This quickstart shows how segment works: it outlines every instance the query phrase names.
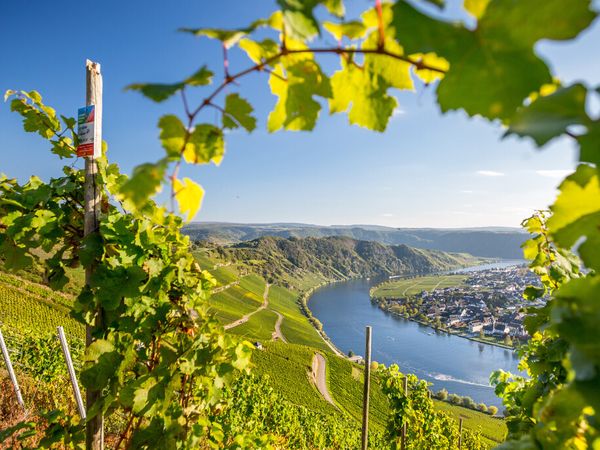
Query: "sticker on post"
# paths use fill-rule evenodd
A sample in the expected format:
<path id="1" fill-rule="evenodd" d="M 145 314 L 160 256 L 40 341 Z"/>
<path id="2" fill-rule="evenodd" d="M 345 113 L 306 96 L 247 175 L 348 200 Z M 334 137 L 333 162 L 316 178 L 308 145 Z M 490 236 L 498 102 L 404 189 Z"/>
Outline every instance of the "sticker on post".
<path id="1" fill-rule="evenodd" d="M 91 105 L 78 109 L 78 139 L 79 141 L 77 149 L 77 157 L 94 156 L 95 119 L 95 109 L 94 105 Z"/>

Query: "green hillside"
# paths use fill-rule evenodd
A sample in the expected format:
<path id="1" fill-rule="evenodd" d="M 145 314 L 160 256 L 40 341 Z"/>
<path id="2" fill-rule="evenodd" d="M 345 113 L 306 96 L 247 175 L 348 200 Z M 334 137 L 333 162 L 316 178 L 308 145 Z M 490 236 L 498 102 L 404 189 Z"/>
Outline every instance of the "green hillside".
<path id="1" fill-rule="evenodd" d="M 268 239 L 255 243 L 256 247 L 237 246 L 233 248 L 195 248 L 194 254 L 202 269 L 210 271 L 218 282 L 207 306 L 230 332 L 244 339 L 262 344 L 262 350 L 256 350 L 253 356 L 254 374 L 259 377 L 268 376 L 270 385 L 287 401 L 328 417 L 343 417 L 360 428 L 363 380 L 363 367 L 335 354 L 301 310 L 298 300 L 303 292 L 330 279 L 354 276 L 373 270 L 387 270 L 396 267 L 441 267 L 450 264 L 464 264 L 471 260 L 468 256 L 458 256 L 400 248 L 389 250 L 379 245 L 369 245 L 346 239 L 327 238 L 324 242 Z M 54 334 L 57 325 L 63 325 L 70 336 L 83 338 L 83 327 L 68 315 L 72 297 L 56 293 L 42 285 L 0 272 L 0 322 L 11 329 L 34 329 L 41 334 Z M 480 431 L 490 446 L 502 440 L 507 431 L 504 423 L 485 414 L 438 402 L 438 407 L 457 419 L 463 416 L 467 430 Z M 370 426 L 374 433 L 383 433 L 387 420 L 388 404 L 375 375 L 371 395 Z M 312 377 L 312 362 L 317 351 L 326 359 L 326 384 L 334 404 L 327 402 L 318 390 Z M 326 255 L 331 250 L 341 261 Z M 312 262 L 319 268 L 315 271 L 310 270 Z"/>
<path id="2" fill-rule="evenodd" d="M 263 237 L 255 240 L 213 249 L 213 253 L 225 261 L 242 262 L 250 270 L 261 275 L 266 279 L 291 288 L 304 289 L 320 281 L 342 280 L 355 277 L 366 277 L 386 275 L 417 274 L 424 274 L 477 264 L 483 260 L 467 254 L 418 249 L 402 245 L 390 246 L 374 242 L 357 240 L 346 237 L 302 238 Z"/>
<path id="3" fill-rule="evenodd" d="M 521 228 L 494 227 L 459 229 L 408 228 L 397 228 L 367 225 L 337 226 L 320 226 L 304 224 L 288 224 L 284 223 L 262 224 L 206 223 L 197 222 L 186 225 L 182 231 L 197 240 L 204 240 L 224 245 L 254 240 L 266 236 L 275 236 L 283 238 L 294 237 L 298 238 L 313 237 L 343 236 L 358 240 L 373 241 L 389 245 L 398 245 L 403 244 L 413 247 L 427 249 L 436 249 L 451 252 L 463 252 L 483 257 L 518 259 L 522 257 L 521 244 L 529 237 Z"/>

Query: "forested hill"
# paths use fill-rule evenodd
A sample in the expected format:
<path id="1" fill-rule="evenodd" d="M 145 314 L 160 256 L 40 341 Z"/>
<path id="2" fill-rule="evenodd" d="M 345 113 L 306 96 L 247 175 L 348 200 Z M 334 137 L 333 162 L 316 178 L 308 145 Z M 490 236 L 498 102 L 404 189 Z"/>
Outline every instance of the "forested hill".
<path id="1" fill-rule="evenodd" d="M 213 251 L 219 253 L 221 258 L 232 262 L 241 263 L 270 280 L 279 282 L 291 279 L 300 279 L 311 275 L 326 280 L 339 280 L 354 277 L 364 277 L 416 273 L 427 273 L 479 263 L 479 259 L 470 255 L 412 248 L 405 245 L 389 246 L 377 242 L 356 240 L 347 237 L 303 238 L 262 237 L 257 239 L 224 247 L 216 247 Z"/>
<path id="2" fill-rule="evenodd" d="M 185 227 L 184 232 L 196 239 L 205 240 L 221 244 L 229 244 L 252 240 L 265 236 L 294 237 L 311 237 L 344 236 L 359 240 L 380 242 L 384 244 L 395 245 L 403 244 L 419 248 L 468 253 L 476 256 L 506 258 L 522 258 L 521 243 L 527 239 L 527 234 L 517 228 L 474 228 L 470 229 L 396 228 L 364 225 L 350 226 L 320 226 L 301 224 L 241 224 L 219 223 L 192 223 Z"/>

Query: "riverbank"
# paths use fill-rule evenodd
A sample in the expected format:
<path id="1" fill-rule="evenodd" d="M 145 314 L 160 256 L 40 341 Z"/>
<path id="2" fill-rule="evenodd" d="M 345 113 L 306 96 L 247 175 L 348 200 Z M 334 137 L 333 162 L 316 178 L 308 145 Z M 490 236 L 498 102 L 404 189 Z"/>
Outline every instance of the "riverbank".
<path id="1" fill-rule="evenodd" d="M 400 314 L 381 307 L 376 298 L 371 298 L 372 303 L 378 303 L 378 307 L 383 311 L 391 316 L 408 320 L 430 328 L 436 332 L 440 332 L 470 340 L 476 342 L 491 345 L 513 351 L 519 348 L 515 346 L 510 346 L 502 342 L 485 339 L 476 336 L 472 336 L 458 330 L 450 330 L 442 328 L 437 328 L 429 322 L 417 319 L 416 317 L 412 317 Z"/>

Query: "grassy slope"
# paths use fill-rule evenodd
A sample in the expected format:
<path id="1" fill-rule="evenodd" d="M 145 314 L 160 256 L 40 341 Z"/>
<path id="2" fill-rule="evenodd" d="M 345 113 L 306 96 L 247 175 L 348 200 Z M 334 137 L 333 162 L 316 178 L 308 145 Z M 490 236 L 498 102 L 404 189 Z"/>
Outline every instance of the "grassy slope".
<path id="1" fill-rule="evenodd" d="M 298 294 L 277 286 L 272 286 L 270 290 L 269 300 L 271 308 L 281 313 L 284 317 L 281 327 L 282 332 L 288 342 L 311 346 L 329 353 L 330 350 L 318 333 L 305 316 L 301 312 L 296 302 Z"/>
<path id="2" fill-rule="evenodd" d="M 272 310 L 267 309 L 259 312 L 252 316 L 249 321 L 230 330 L 230 332 L 248 340 L 255 341 L 257 340 L 261 342 L 271 340 L 277 318 L 277 316 Z"/>
<path id="3" fill-rule="evenodd" d="M 427 276 L 384 282 L 372 291 L 372 296 L 376 298 L 380 297 L 395 298 L 413 295 L 417 294 L 423 291 L 427 291 L 435 289 L 442 289 L 448 287 L 458 286 L 463 284 L 467 277 L 466 275 L 438 275 L 434 276 Z"/>

